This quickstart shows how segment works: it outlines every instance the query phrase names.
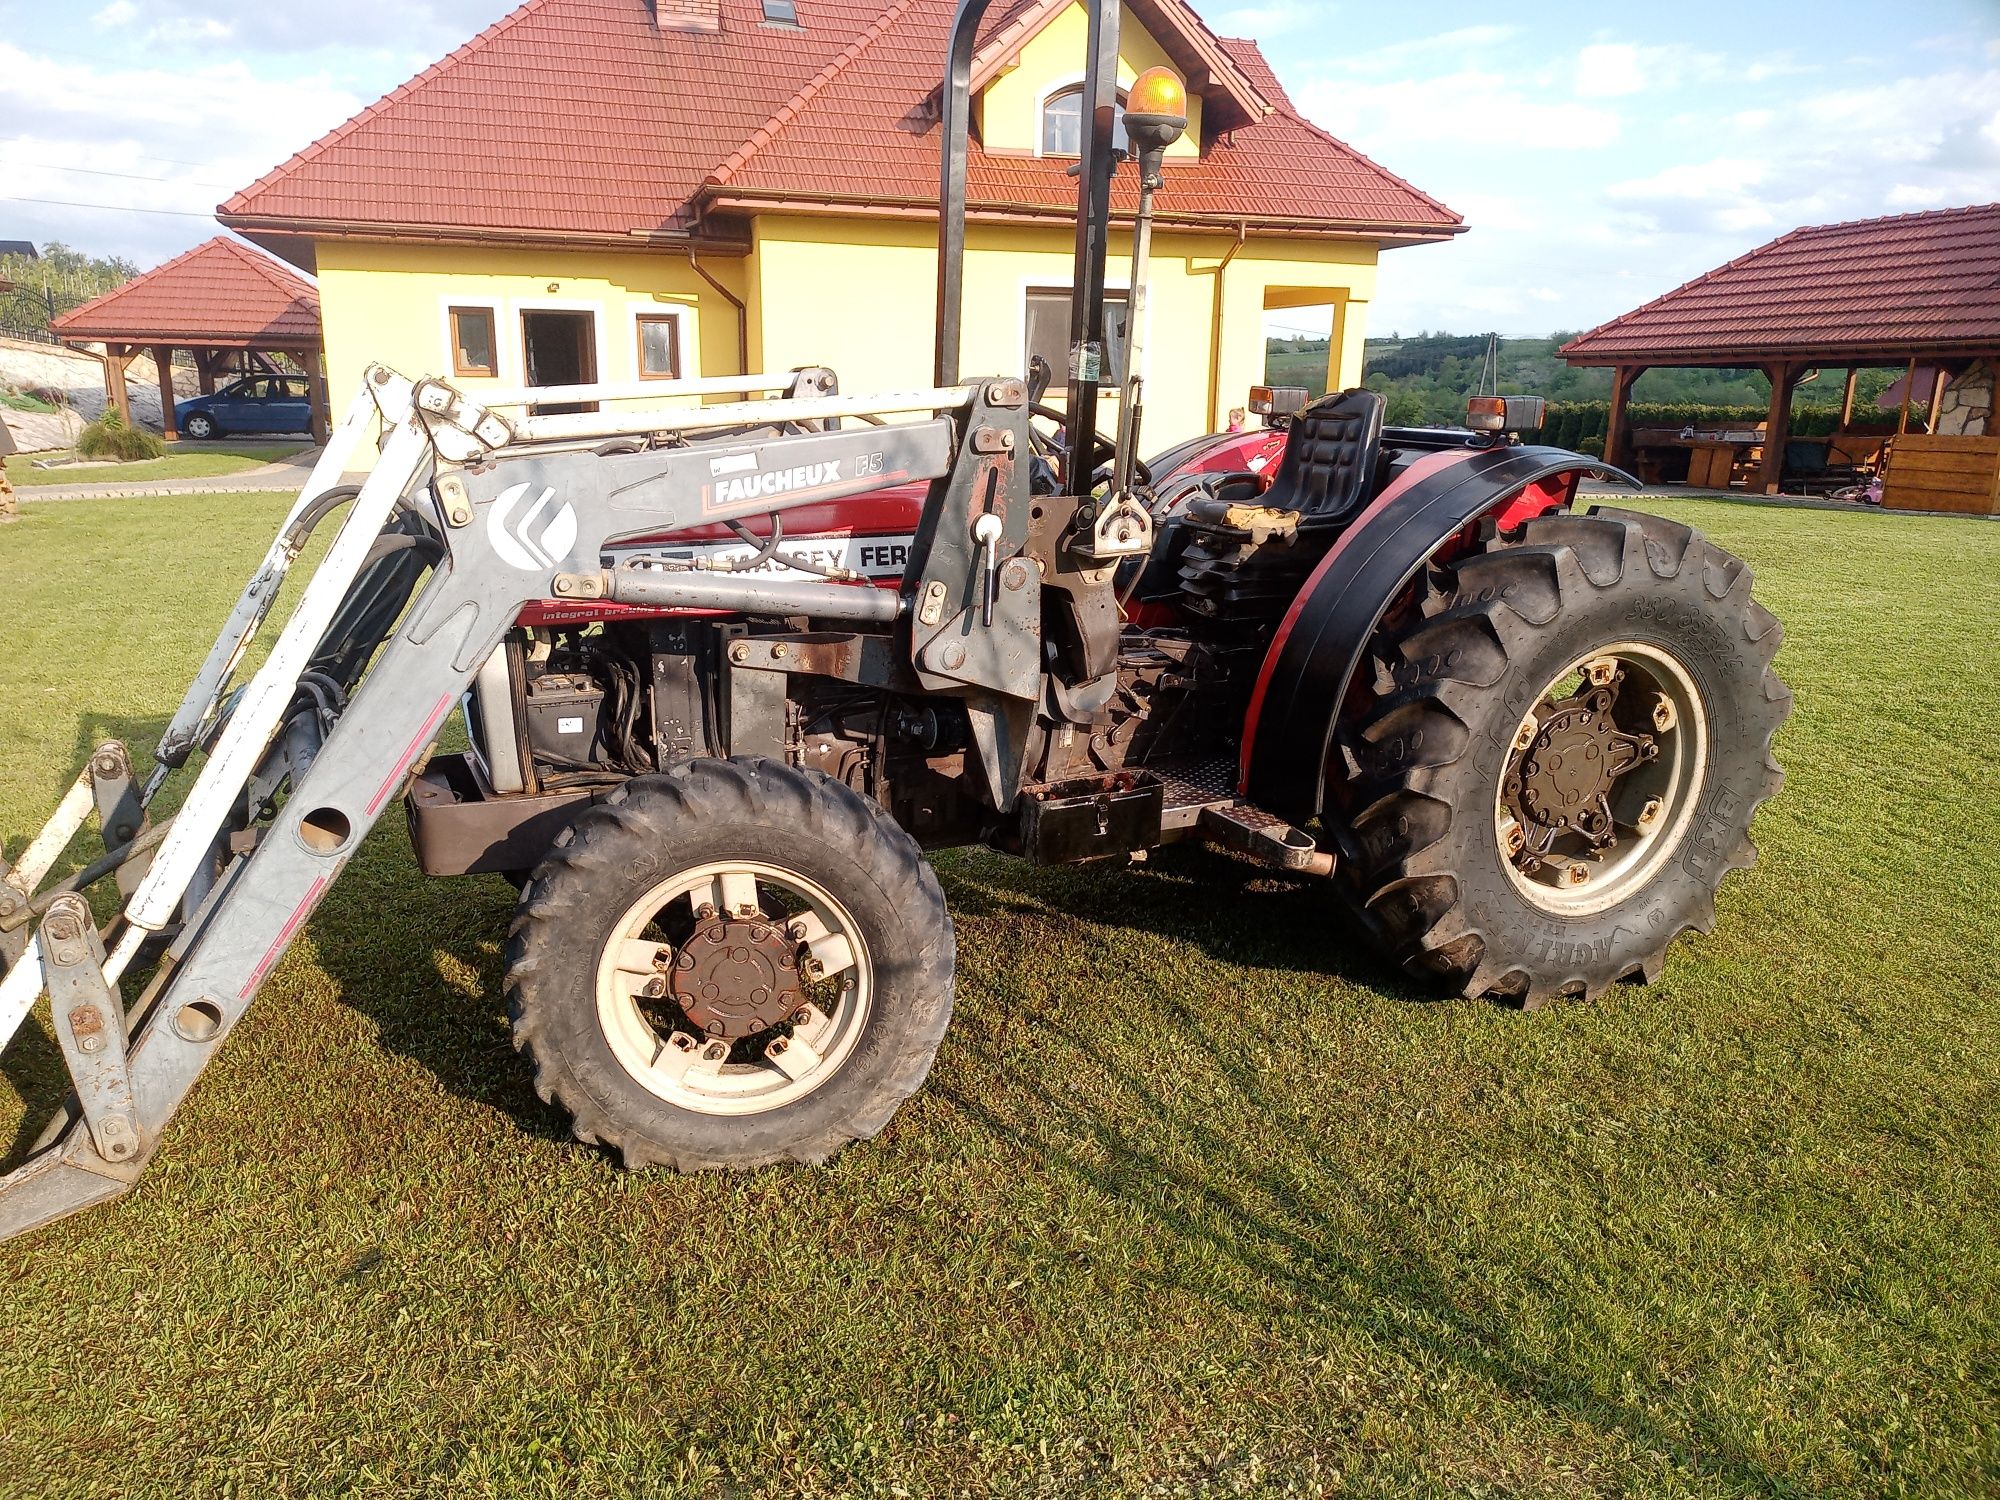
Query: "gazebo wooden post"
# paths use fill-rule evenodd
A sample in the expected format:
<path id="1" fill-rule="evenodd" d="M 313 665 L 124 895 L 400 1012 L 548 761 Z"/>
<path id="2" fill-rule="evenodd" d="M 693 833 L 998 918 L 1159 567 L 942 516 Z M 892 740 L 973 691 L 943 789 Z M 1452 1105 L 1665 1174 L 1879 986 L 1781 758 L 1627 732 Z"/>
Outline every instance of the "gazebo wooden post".
<path id="1" fill-rule="evenodd" d="M 1806 365 L 1782 363 L 1769 366 L 1766 370 L 1772 389 L 1758 478 L 1760 493 L 1773 496 L 1780 492 L 1783 470 L 1785 449 L 1789 434 L 1794 388 L 1806 372 Z"/>
<path id="2" fill-rule="evenodd" d="M 321 353 L 317 347 L 300 350 L 300 358 L 308 380 L 311 421 L 311 434 L 316 444 L 325 445 L 330 439 L 330 413 Z"/>
<path id="3" fill-rule="evenodd" d="M 1904 379 L 1904 395 L 1900 409 L 1897 433 L 1899 437 L 1907 432 L 1917 365 L 1916 357 L 1911 355 Z"/>
<path id="4" fill-rule="evenodd" d="M 1949 378 L 1945 369 L 1941 363 L 1934 371 L 1931 393 L 1927 412 L 1926 433 L 1936 433 L 1943 393 Z"/>
<path id="5" fill-rule="evenodd" d="M 215 369 L 221 352 L 214 350 L 195 350 L 194 355 L 197 372 L 199 393 L 203 395 L 212 395 L 216 389 Z"/>
<path id="6" fill-rule="evenodd" d="M 1841 411 L 1838 427 L 1838 432 L 1845 433 L 1851 426 L 1856 395 L 1859 369 L 1850 365 L 1846 372 Z"/>
<path id="7" fill-rule="evenodd" d="M 162 412 L 162 436 L 166 442 L 178 442 L 172 367 L 172 346 L 154 346 L 151 352 L 155 361 Z"/>
<path id="8" fill-rule="evenodd" d="M 136 353 L 136 347 L 106 342 L 103 359 L 107 400 L 110 407 L 118 411 L 125 425 L 131 426 L 131 407 L 125 380 L 126 372 Z"/>
<path id="9" fill-rule="evenodd" d="M 1614 382 L 1605 441 L 1604 458 L 1609 465 L 1619 468 L 1629 468 L 1627 408 L 1631 388 L 1647 366 L 1621 365 L 1614 368 Z"/>

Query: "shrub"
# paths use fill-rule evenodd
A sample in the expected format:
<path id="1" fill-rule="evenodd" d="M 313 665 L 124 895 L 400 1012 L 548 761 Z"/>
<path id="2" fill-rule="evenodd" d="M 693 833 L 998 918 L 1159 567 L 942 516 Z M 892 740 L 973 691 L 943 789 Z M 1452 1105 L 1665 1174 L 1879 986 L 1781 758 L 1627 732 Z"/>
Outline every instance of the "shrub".
<path id="1" fill-rule="evenodd" d="M 165 451 L 162 440 L 147 431 L 127 425 L 115 407 L 107 407 L 102 416 L 82 429 L 76 442 L 76 452 L 83 458 L 108 458 L 128 462 L 162 457 Z"/>

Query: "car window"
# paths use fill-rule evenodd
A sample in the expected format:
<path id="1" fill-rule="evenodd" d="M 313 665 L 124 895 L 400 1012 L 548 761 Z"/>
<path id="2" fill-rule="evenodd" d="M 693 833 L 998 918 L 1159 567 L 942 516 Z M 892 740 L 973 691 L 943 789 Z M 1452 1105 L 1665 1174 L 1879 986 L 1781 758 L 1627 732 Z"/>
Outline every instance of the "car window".
<path id="1" fill-rule="evenodd" d="M 283 399 L 294 401 L 307 399 L 307 383 L 302 379 L 287 379 L 281 382 Z"/>
<path id="2" fill-rule="evenodd" d="M 261 400 L 267 398 L 269 382 L 266 378 L 257 377 L 244 379 L 229 389 L 229 394 L 236 399 L 245 400 Z"/>

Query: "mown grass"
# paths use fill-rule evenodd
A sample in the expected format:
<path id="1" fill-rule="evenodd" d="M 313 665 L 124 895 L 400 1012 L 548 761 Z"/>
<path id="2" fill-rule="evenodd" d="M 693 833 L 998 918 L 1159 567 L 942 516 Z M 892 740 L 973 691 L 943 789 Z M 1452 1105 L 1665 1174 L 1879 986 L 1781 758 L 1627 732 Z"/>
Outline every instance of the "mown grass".
<path id="1" fill-rule="evenodd" d="M 228 476 L 269 464 L 301 451 L 306 445 L 296 441 L 261 442 L 241 441 L 198 445 L 172 445 L 164 457 L 123 463 L 94 463 L 84 466 L 66 464 L 49 468 L 36 468 L 35 463 L 50 459 L 51 454 L 11 455 L 5 461 L 9 480 L 16 486 L 108 484 L 144 480 L 190 479 Z"/>
<path id="2" fill-rule="evenodd" d="M 1781 663 L 1799 698 L 1780 748 L 1791 783 L 1759 821 L 1763 864 L 1729 886 L 1714 937 L 1682 945 L 1661 984 L 1529 1018 L 1473 1003 L 1426 1004 L 1351 941 L 1324 892 L 1181 852 L 1138 870 L 1039 871 L 978 852 L 938 860 L 960 933 L 959 1012 L 931 1082 L 883 1136 L 823 1169 L 722 1179 L 626 1175 L 568 1140 L 509 1047 L 498 981 L 511 893 L 500 881 L 422 882 L 398 826 L 378 830 L 176 1122 L 152 1171 L 129 1199 L 0 1248 L 0 1494 L 573 1495 L 1987 1495 L 2000 1483 L 2000 921 L 2000 828 L 1992 748 L 2000 734 L 2000 527 L 1976 522 L 1664 504 L 1749 558 L 1790 633 Z M 94 738 L 116 732 L 148 746 L 279 509 L 238 498 L 166 512 L 144 503 L 33 508 L 0 538 L 11 633 L 0 663 L 0 834 L 17 850 Z M 5 1054 L 0 1127 L 48 1105 L 58 1066 L 41 1031 Z"/>

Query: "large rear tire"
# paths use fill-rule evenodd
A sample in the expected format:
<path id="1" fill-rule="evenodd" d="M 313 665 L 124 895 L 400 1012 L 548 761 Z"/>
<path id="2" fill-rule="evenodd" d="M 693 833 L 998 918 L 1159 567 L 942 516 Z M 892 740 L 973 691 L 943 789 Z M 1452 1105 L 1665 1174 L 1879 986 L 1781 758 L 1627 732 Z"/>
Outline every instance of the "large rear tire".
<path id="1" fill-rule="evenodd" d="M 1347 815 L 1333 819 L 1342 849 L 1342 883 L 1363 921 L 1407 969 L 1460 993 L 1538 1005 L 1558 996 L 1594 997 L 1623 978 L 1657 978 L 1671 943 L 1684 932 L 1713 930 L 1716 892 L 1727 873 L 1754 863 L 1751 817 L 1782 783 L 1770 742 L 1790 710 L 1791 695 L 1770 667 L 1783 634 L 1775 617 L 1751 599 L 1751 570 L 1688 527 L 1646 514 L 1601 510 L 1545 516 L 1428 576 L 1418 612 L 1374 644 L 1376 701 L 1341 732 Z"/>
<path id="2" fill-rule="evenodd" d="M 915 842 L 876 805 L 829 777 L 766 760 L 692 760 L 665 774 L 634 779 L 578 817 L 528 883 L 510 933 L 506 989 L 517 1046 L 532 1060 L 540 1096 L 569 1112 L 578 1139 L 613 1148 L 629 1167 L 661 1165 L 684 1171 L 823 1162 L 850 1141 L 874 1137 L 927 1075 L 951 1015 L 955 944 L 941 890 Z"/>

